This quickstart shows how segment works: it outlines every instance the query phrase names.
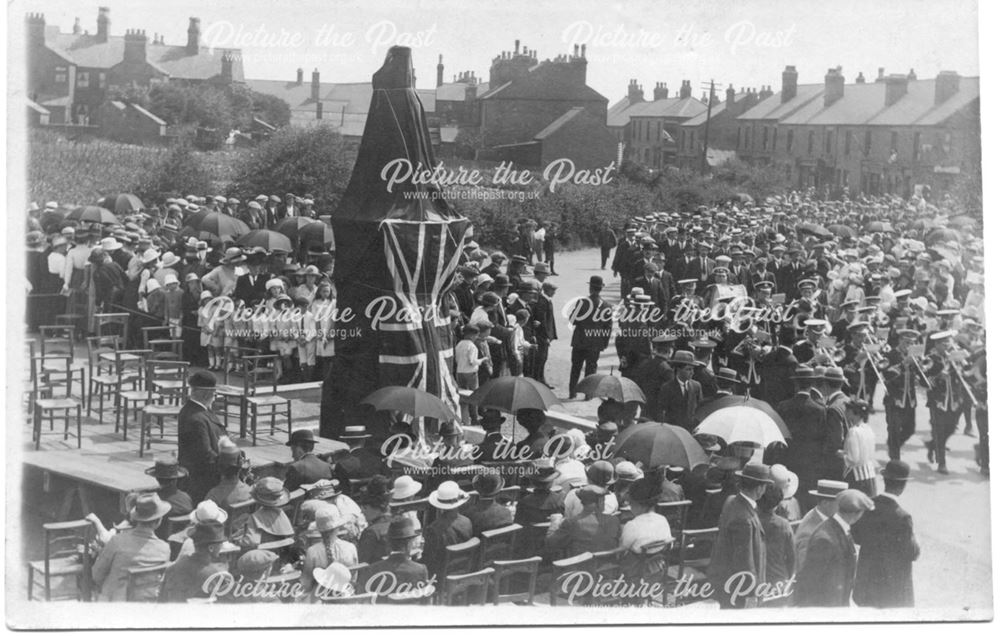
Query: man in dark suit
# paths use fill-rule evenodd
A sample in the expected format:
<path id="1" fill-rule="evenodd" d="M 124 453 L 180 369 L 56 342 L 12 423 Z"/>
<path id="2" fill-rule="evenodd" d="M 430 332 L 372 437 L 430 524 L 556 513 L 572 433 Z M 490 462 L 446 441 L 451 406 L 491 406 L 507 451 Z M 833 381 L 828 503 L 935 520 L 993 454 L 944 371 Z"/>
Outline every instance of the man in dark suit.
<path id="1" fill-rule="evenodd" d="M 659 311 L 659 317 L 664 317 L 669 299 L 669 293 L 664 286 L 659 274 L 659 269 L 655 262 L 649 262 L 644 265 L 644 271 L 643 276 L 634 281 L 635 286 L 641 287 L 646 295 L 649 296 L 653 304 Z"/>
<path id="2" fill-rule="evenodd" d="M 383 459 L 377 448 L 369 447 L 366 443 L 371 437 L 365 426 L 357 425 L 345 426 L 339 439 L 349 444 L 351 450 L 341 451 L 334 456 L 334 477 L 346 487 L 351 479 L 364 479 L 385 473 L 386 469 Z"/>
<path id="3" fill-rule="evenodd" d="M 466 511 L 466 515 L 470 520 L 474 534 L 479 534 L 485 531 L 506 527 L 513 523 L 513 516 L 511 510 L 506 506 L 496 501 L 496 497 L 504 487 L 504 481 L 498 472 L 494 471 L 477 474 L 473 480 L 473 487 L 479 494 L 479 500 Z"/>
<path id="4" fill-rule="evenodd" d="M 793 329 L 783 325 L 778 330 L 778 346 L 763 356 L 758 367 L 760 378 L 760 398 L 770 404 L 775 405 L 791 397 L 794 391 L 791 381 L 792 375 L 798 364 L 793 352 L 792 346 L 795 340 L 795 334 Z"/>
<path id="5" fill-rule="evenodd" d="M 904 490 L 909 478 L 909 465 L 897 459 L 890 461 L 882 471 L 886 491 L 874 498 L 874 509 L 851 528 L 854 539 L 860 547 L 858 558 L 854 598 L 856 605 L 884 608 L 891 607 L 914 607 L 912 564 L 919 557 L 920 551 L 914 535 L 912 518 L 900 505 L 898 499 Z"/>
<path id="6" fill-rule="evenodd" d="M 804 564 L 798 573 L 795 589 L 795 605 L 805 607 L 844 607 L 849 606 L 854 585 L 857 556 L 850 528 L 861 519 L 865 512 L 873 510 L 874 504 L 868 496 L 858 490 L 848 489 L 838 495 L 836 500 L 838 512 L 823 522 L 810 538 L 806 551 Z"/>
<path id="7" fill-rule="evenodd" d="M 247 260 L 249 272 L 238 277 L 233 295 L 235 300 L 243 300 L 246 307 L 251 308 L 267 297 L 266 285 L 269 277 L 264 271 L 264 260 L 267 256 L 262 253 L 252 253 Z"/>
<path id="8" fill-rule="evenodd" d="M 699 295 L 703 294 L 712 281 L 712 273 L 715 268 L 715 261 L 708 255 L 711 247 L 708 243 L 702 242 L 697 244 L 698 255 L 693 261 L 689 261 L 686 265 L 683 274 L 680 278 L 694 278 L 698 280 L 696 291 Z"/>
<path id="9" fill-rule="evenodd" d="M 420 533 L 413 519 L 409 517 L 399 516 L 394 518 L 389 522 L 385 537 L 391 550 L 387 557 L 371 564 L 363 582 L 359 581 L 357 593 L 365 593 L 376 592 L 381 598 L 394 593 L 418 591 L 430 587 L 428 570 L 425 565 L 413 561 L 411 555 L 414 540 Z"/>
<path id="10" fill-rule="evenodd" d="M 312 484 L 318 481 L 334 479 L 332 465 L 313 454 L 316 441 L 312 429 L 301 429 L 293 432 L 285 446 L 290 446 L 292 455 L 294 461 L 287 466 L 284 485 L 287 490 L 292 491 L 304 484 Z"/>
<path id="11" fill-rule="evenodd" d="M 776 286 L 775 274 L 767 270 L 767 256 L 760 256 L 755 258 L 753 267 L 750 271 L 749 277 L 750 283 L 753 288 L 757 288 L 758 284 L 764 282 L 770 282 L 772 291 Z"/>
<path id="12" fill-rule="evenodd" d="M 818 469 L 821 458 L 824 438 L 825 407 L 813 399 L 810 388 L 814 381 L 815 374 L 812 368 L 804 365 L 797 368 L 791 377 L 796 393 L 791 397 L 776 404 L 775 409 L 787 426 L 791 437 L 787 440 L 788 448 L 782 450 L 779 457 L 775 458 L 776 463 L 782 463 L 799 477 L 799 491 L 803 494 L 815 488 L 820 475 Z M 804 508 L 807 502 L 800 496 Z"/>
<path id="13" fill-rule="evenodd" d="M 674 280 L 678 281 L 682 279 L 691 278 L 697 279 L 697 277 L 690 277 L 685 274 L 689 269 L 697 267 L 696 263 L 698 259 L 697 254 L 697 246 L 692 243 L 688 243 L 683 249 L 683 255 L 679 255 L 672 263 L 671 270 Z"/>
<path id="14" fill-rule="evenodd" d="M 642 259 L 641 247 L 636 239 L 636 228 L 630 225 L 625 228 L 626 235 L 618 243 L 612 263 L 613 276 L 621 276 L 621 297 L 625 298 L 632 286 L 632 275 L 635 271 L 637 264 L 641 263 Z"/>
<path id="15" fill-rule="evenodd" d="M 758 599 L 752 596 L 733 597 L 733 588 L 742 587 L 737 583 L 726 584 L 732 577 L 753 575 L 758 582 L 765 580 L 766 561 L 764 532 L 756 511 L 757 502 L 763 495 L 768 485 L 773 483 L 769 468 L 761 464 L 748 463 L 743 470 L 736 472 L 740 479 L 739 492 L 726 500 L 718 522 L 718 535 L 714 544 L 707 574 L 716 598 L 724 609 L 755 607 Z"/>
<path id="16" fill-rule="evenodd" d="M 602 299 L 600 294 L 604 286 L 603 279 L 599 276 L 591 276 L 589 283 L 589 298 L 578 300 L 571 315 L 571 321 L 574 327 L 571 342 L 571 368 L 569 382 L 569 399 L 574 399 L 576 395 L 576 387 L 582 369 L 587 376 L 596 373 L 598 360 L 601 352 L 608 346 L 612 328 L 612 310 L 609 304 Z"/>
<path id="17" fill-rule="evenodd" d="M 634 380 L 640 387 L 646 397 L 646 402 L 642 408 L 643 416 L 654 419 L 654 412 L 658 404 L 658 395 L 661 387 L 673 380 L 675 376 L 674 369 L 670 364 L 670 360 L 677 337 L 675 334 L 665 332 L 652 338 L 652 355 L 640 361 L 637 365 L 634 376 Z"/>
<path id="18" fill-rule="evenodd" d="M 531 377 L 540 382 L 547 385 L 545 377 L 545 368 L 548 358 L 551 341 L 557 339 L 554 305 L 552 299 L 557 286 L 546 280 L 542 285 L 542 293 L 538 294 L 537 300 L 531 308 L 536 348 L 534 358 L 534 362 Z"/>
<path id="19" fill-rule="evenodd" d="M 698 382 L 692 379 L 695 367 L 699 365 L 690 351 L 675 351 L 670 361 L 675 371 L 675 378 L 661 386 L 658 395 L 658 403 L 654 414 L 656 420 L 679 426 L 689 431 L 695 427 L 694 414 L 702 399 L 702 387 Z"/>
<path id="20" fill-rule="evenodd" d="M 830 479 L 843 479 L 844 471 L 843 444 L 848 431 L 847 406 L 850 399 L 842 390 L 846 385 L 846 378 L 843 371 L 840 367 L 826 367 L 822 379 L 822 391 L 826 400 L 826 413 L 824 423 L 824 438 L 822 450 L 821 476 Z"/>
<path id="21" fill-rule="evenodd" d="M 178 463 L 189 471 L 185 489 L 195 503 L 203 500 L 207 492 L 218 483 L 219 478 L 216 466 L 216 461 L 219 454 L 219 440 L 229 435 L 211 408 L 216 390 L 216 377 L 208 371 L 199 370 L 192 373 L 189 378 L 190 392 L 188 400 L 178 414 Z"/>

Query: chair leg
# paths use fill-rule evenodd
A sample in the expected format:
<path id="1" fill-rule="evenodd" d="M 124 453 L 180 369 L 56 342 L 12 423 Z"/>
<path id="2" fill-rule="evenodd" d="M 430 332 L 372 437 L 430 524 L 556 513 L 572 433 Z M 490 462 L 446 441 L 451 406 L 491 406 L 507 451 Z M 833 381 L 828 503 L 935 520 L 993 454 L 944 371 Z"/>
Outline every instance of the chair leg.
<path id="1" fill-rule="evenodd" d="M 292 431 L 291 403 L 291 400 L 286 404 L 287 410 L 286 418 L 287 420 L 287 431 L 290 438 Z"/>
<path id="2" fill-rule="evenodd" d="M 257 445 L 257 410 L 255 406 L 249 406 L 249 417 L 251 429 L 252 441 L 252 445 L 255 446 Z"/>
<path id="3" fill-rule="evenodd" d="M 77 431 L 78 449 L 82 448 L 82 432 L 81 411 L 81 407 L 79 404 L 76 408 L 77 412 L 76 415 Z"/>
<path id="4" fill-rule="evenodd" d="M 86 405 L 88 417 L 92 416 L 92 405 L 93 391 L 91 391 L 89 396 L 86 402 Z M 90 387 L 93 388 L 93 386 Z"/>
<path id="5" fill-rule="evenodd" d="M 145 446 L 146 413 L 143 411 L 139 418 L 140 426 L 140 435 L 139 454 L 140 458 L 143 457 Z"/>
<path id="6" fill-rule="evenodd" d="M 27 596 L 29 601 L 33 600 L 34 576 L 34 572 L 33 568 L 29 564 L 28 569 L 28 583 Z"/>
<path id="7" fill-rule="evenodd" d="M 64 441 L 68 441 L 68 438 L 70 426 L 70 409 L 64 409 L 63 414 L 64 424 Z"/>
<path id="8" fill-rule="evenodd" d="M 270 410 L 270 435 L 274 437 L 275 430 L 276 414 L 277 406 L 272 406 Z"/>

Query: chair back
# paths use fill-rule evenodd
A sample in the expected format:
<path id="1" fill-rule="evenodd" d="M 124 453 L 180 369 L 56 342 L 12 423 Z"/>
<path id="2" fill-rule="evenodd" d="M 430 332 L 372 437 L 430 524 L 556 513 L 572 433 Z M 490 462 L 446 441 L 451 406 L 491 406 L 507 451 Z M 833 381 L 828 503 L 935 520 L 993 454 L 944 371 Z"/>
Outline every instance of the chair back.
<path id="1" fill-rule="evenodd" d="M 80 578 L 82 587 L 81 591 L 84 599 L 89 599 L 91 578 L 90 573 L 90 568 L 92 560 L 91 545 L 95 536 L 95 528 L 87 519 L 73 521 L 48 523 L 42 525 L 44 540 L 44 575 L 47 581 L 52 574 L 51 563 L 56 560 L 69 558 L 78 559 L 83 567 L 83 574 Z"/>
<path id="2" fill-rule="evenodd" d="M 484 531 L 480 534 L 482 545 L 479 562 L 479 567 L 486 567 L 496 560 L 511 560 L 514 556 L 514 545 L 523 526 L 515 523 L 501 528 Z"/>
<path id="3" fill-rule="evenodd" d="M 179 403 L 187 393 L 187 380 L 190 363 L 186 361 L 155 359 L 155 351 L 154 358 L 145 360 L 145 376 L 148 404 L 164 403 L 168 398 Z M 169 382 L 177 388 L 157 388 L 157 382 Z"/>
<path id="4" fill-rule="evenodd" d="M 237 364 L 239 360 L 246 356 L 256 355 L 260 354 L 260 350 L 256 348 L 237 345 L 233 346 L 224 347 L 223 382 L 229 385 L 231 373 L 235 373 L 242 376 L 244 371 Z"/>
<path id="5" fill-rule="evenodd" d="M 595 579 L 602 577 L 606 580 L 611 580 L 617 577 L 621 570 L 621 558 L 628 551 L 623 546 L 606 551 L 594 552 L 589 571 L 594 575 Z"/>
<path id="6" fill-rule="evenodd" d="M 491 566 L 495 570 L 492 582 L 492 601 L 495 606 L 501 603 L 525 603 L 529 605 L 533 603 L 539 568 L 543 558 L 537 555 L 526 559 L 503 561 L 494 561 Z"/>
<path id="7" fill-rule="evenodd" d="M 105 360 L 101 358 L 102 354 L 112 354 L 120 348 L 121 342 L 121 337 L 117 335 L 108 335 L 104 336 L 88 336 L 86 339 L 88 363 L 91 374 L 104 372 L 113 373 L 114 365 L 113 360 Z"/>
<path id="8" fill-rule="evenodd" d="M 668 521 L 670 525 L 672 535 L 676 537 L 681 536 L 686 527 L 687 516 L 693 502 L 689 500 L 680 500 L 682 501 L 664 502 L 660 502 L 656 504 L 656 512 L 664 516 Z"/>
<path id="9" fill-rule="evenodd" d="M 498 494 L 495 496 L 495 500 L 499 503 L 505 505 L 517 502 L 520 498 L 522 490 L 520 486 L 515 485 L 511 486 L 507 486 L 500 490 Z"/>
<path id="10" fill-rule="evenodd" d="M 128 332 L 129 313 L 95 313 L 93 315 L 95 330 L 98 336 L 109 335 L 117 335 L 124 339 Z"/>
<path id="11" fill-rule="evenodd" d="M 39 326 L 40 344 L 40 353 L 42 357 L 55 356 L 70 356 L 71 358 L 75 355 L 74 336 L 74 325 L 45 325 Z"/>
<path id="12" fill-rule="evenodd" d="M 585 552 L 578 555 L 555 561 L 552 564 L 552 572 L 548 592 L 550 600 L 550 605 L 554 606 L 558 604 L 559 600 L 563 600 L 568 597 L 562 588 L 565 578 L 573 572 L 584 571 L 588 569 L 593 558 L 593 554 L 589 552 Z"/>
<path id="13" fill-rule="evenodd" d="M 700 570 L 706 567 L 719 531 L 718 527 L 702 529 L 688 529 L 683 532 L 679 554 L 678 580 L 683 577 L 685 569 L 690 568 Z"/>
<path id="14" fill-rule="evenodd" d="M 143 348 L 152 350 L 151 357 L 164 360 L 179 360 L 182 356 L 182 352 L 183 340 L 174 338 L 170 326 L 164 325 L 141 328 L 142 336 Z"/>
<path id="15" fill-rule="evenodd" d="M 491 568 L 486 568 L 477 572 L 465 574 L 449 575 L 445 577 L 444 592 L 443 597 L 445 605 L 462 605 L 466 606 L 485 605 L 489 594 L 491 581 L 495 570 Z"/>
<path id="16" fill-rule="evenodd" d="M 252 498 L 247 500 L 230 505 L 227 519 L 225 523 L 225 527 L 227 536 L 232 537 L 234 531 L 242 527 L 249 516 L 253 513 L 256 508 L 257 504 Z"/>
<path id="17" fill-rule="evenodd" d="M 119 349 L 114 352 L 115 358 L 113 372 L 121 378 L 123 383 L 131 383 L 134 387 L 137 383 L 144 388 L 145 368 L 146 362 L 153 352 L 147 349 L 131 349 L 129 350 Z"/>
<path id="18" fill-rule="evenodd" d="M 73 359 L 69 356 L 54 355 L 48 356 L 35 356 L 32 360 L 32 369 L 33 395 L 40 396 L 43 391 L 53 399 L 62 398 L 72 398 L 72 385 L 77 374 L 73 366 Z M 84 370 L 80 368 L 81 395 L 84 395 L 83 378 Z"/>
<path id="19" fill-rule="evenodd" d="M 252 396 L 256 394 L 258 388 L 266 387 L 269 385 L 272 393 L 276 392 L 279 373 L 279 356 L 272 354 L 266 355 L 245 355 L 239 359 L 239 364 L 243 377 L 243 388 L 245 396 Z"/>
<path id="20" fill-rule="evenodd" d="M 295 542 L 293 536 L 284 538 L 268 542 L 261 543 L 257 546 L 259 550 L 264 550 L 279 553 L 285 549 L 293 546 Z"/>
<path id="21" fill-rule="evenodd" d="M 465 574 L 472 571 L 476 566 L 480 548 L 482 541 L 478 538 L 473 538 L 465 542 L 448 546 L 445 549 L 445 557 L 443 575 L 458 574 Z"/>
<path id="22" fill-rule="evenodd" d="M 170 563 L 165 563 L 151 566 L 128 568 L 127 573 L 126 602 L 157 602 L 158 594 L 167 568 Z"/>
<path id="23" fill-rule="evenodd" d="M 425 498 L 416 500 L 397 503 L 390 503 L 390 511 L 393 516 L 401 515 L 410 512 L 415 512 L 420 522 L 422 527 L 426 527 L 430 510 L 429 499 Z"/>

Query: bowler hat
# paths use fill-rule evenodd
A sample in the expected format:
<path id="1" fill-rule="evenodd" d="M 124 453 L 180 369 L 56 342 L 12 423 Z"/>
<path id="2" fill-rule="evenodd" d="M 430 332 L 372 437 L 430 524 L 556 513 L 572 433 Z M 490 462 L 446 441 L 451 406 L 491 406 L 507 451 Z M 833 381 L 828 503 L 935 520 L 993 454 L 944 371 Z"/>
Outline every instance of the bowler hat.
<path id="1" fill-rule="evenodd" d="M 589 282 L 589 286 L 593 288 L 603 289 L 604 285 L 603 277 L 595 275 L 590 277 Z"/>
<path id="2" fill-rule="evenodd" d="M 418 536 L 420 533 L 411 517 L 407 516 L 396 516 L 390 522 L 386 537 L 390 540 L 398 540 L 409 539 Z"/>
<path id="3" fill-rule="evenodd" d="M 193 388 L 215 388 L 217 385 L 217 380 L 214 374 L 206 370 L 198 369 L 191 373 L 188 380 L 189 385 Z"/>
<path id="4" fill-rule="evenodd" d="M 885 480 L 892 481 L 905 481 L 909 480 L 910 470 L 909 466 L 906 462 L 899 460 L 890 460 L 881 472 Z"/>
<path id="5" fill-rule="evenodd" d="M 765 465 L 756 463 L 749 463 L 741 470 L 734 473 L 746 482 L 747 480 L 758 483 L 771 484 L 773 481 L 769 467 Z"/>
<path id="6" fill-rule="evenodd" d="M 615 482 L 615 470 L 613 465 L 609 462 L 605 460 L 598 460 L 586 468 L 586 475 L 589 481 L 600 486 L 606 486 Z"/>
<path id="7" fill-rule="evenodd" d="M 473 488 L 479 493 L 481 497 L 493 497 L 503 489 L 504 485 L 504 481 L 500 474 L 495 472 L 487 472 L 476 475 L 473 480 Z"/>
<path id="8" fill-rule="evenodd" d="M 182 478 L 188 475 L 188 470 L 180 465 L 175 455 L 156 457 L 153 467 L 145 470 L 145 473 L 152 476 L 157 479 L 177 479 Z"/>
<path id="9" fill-rule="evenodd" d="M 304 444 L 316 444 L 316 439 L 312 429 L 300 429 L 292 432 L 288 440 L 285 445 L 288 446 L 292 446 Z"/>

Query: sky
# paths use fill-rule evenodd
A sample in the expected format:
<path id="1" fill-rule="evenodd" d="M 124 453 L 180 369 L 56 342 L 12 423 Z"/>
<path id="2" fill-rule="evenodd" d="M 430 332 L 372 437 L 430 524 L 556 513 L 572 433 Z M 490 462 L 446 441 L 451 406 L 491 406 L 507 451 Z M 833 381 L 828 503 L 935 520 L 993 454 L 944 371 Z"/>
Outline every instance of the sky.
<path id="1" fill-rule="evenodd" d="M 516 38 L 544 59 L 572 51 L 574 44 L 587 44 L 588 84 L 613 102 L 625 95 L 631 77 L 644 86 L 648 100 L 657 82 L 665 82 L 672 96 L 686 78 L 700 97 L 701 85 L 711 80 L 737 88 L 770 85 L 777 91 L 785 65 L 796 65 L 800 84 L 821 83 L 828 68 L 840 66 L 850 82 L 861 72 L 871 81 L 882 66 L 886 73 L 908 73 L 912 67 L 919 78 L 931 78 L 941 70 L 954 70 L 964 76 L 979 75 L 977 5 L 974 0 L 812 0 L 622 1 L 579 0 L 571 4 L 526 0 L 479 2 L 464 0 L 367 0 L 301 0 L 293 4 L 251 0 L 202 2 L 41 0 L 19 3 L 25 12 L 44 12 L 47 24 L 57 24 L 67 33 L 78 16 L 83 29 L 95 32 L 98 6 L 110 7 L 112 35 L 120 35 L 132 27 L 163 35 L 168 44 L 185 44 L 189 17 L 200 17 L 203 44 L 223 48 L 242 48 L 246 78 L 294 80 L 296 68 L 304 68 L 307 80 L 315 67 L 324 82 L 368 82 L 392 44 L 412 46 L 418 88 L 433 88 L 439 54 L 443 56 L 446 82 L 455 74 L 469 70 L 486 79 L 493 56 L 512 49 Z M 15 3 L 11 8 L 10 27 L 21 24 Z"/>

